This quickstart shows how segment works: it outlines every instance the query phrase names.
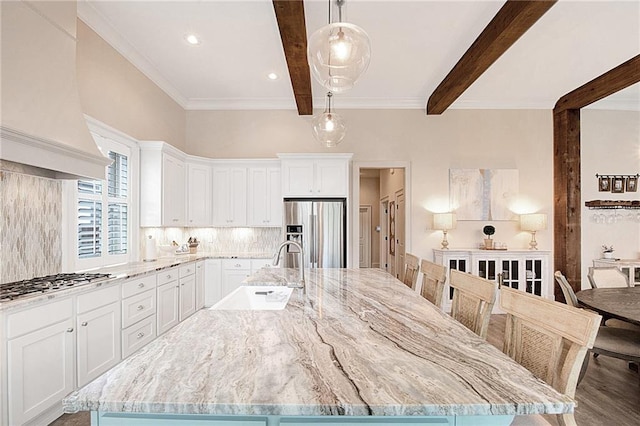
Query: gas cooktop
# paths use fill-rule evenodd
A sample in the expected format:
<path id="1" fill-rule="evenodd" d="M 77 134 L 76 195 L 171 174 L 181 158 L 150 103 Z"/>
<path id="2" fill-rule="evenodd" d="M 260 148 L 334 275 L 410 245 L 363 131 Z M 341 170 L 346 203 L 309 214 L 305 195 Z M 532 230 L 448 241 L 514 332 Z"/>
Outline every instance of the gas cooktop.
<path id="1" fill-rule="evenodd" d="M 8 283 L 0 284 L 0 302 L 14 300 L 36 295 L 64 289 L 79 285 L 111 278 L 111 274 L 95 273 L 62 273 L 53 275 Z"/>

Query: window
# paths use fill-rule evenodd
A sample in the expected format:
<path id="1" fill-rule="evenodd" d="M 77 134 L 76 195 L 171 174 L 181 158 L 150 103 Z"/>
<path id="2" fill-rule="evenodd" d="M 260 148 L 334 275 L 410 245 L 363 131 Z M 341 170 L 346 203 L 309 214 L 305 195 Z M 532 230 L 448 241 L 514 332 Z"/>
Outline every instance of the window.
<path id="1" fill-rule="evenodd" d="M 86 268 L 126 262 L 131 249 L 130 226 L 131 203 L 130 196 L 130 188 L 131 176 L 130 171 L 131 157 L 129 147 L 98 135 L 92 134 L 102 152 L 112 160 L 112 164 L 106 168 L 106 181 L 96 180 L 78 180 L 76 188 L 76 236 L 77 258 L 74 264 L 80 268 Z"/>

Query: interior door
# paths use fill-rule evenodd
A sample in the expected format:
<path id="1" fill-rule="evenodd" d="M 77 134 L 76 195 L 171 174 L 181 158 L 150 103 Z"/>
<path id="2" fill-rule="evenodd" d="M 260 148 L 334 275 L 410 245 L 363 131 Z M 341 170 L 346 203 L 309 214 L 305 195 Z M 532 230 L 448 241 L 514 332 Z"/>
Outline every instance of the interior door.
<path id="1" fill-rule="evenodd" d="M 371 268 L 371 206 L 367 205 L 364 205 L 360 206 L 359 215 L 359 268 Z"/>
<path id="2" fill-rule="evenodd" d="M 396 256 L 395 255 L 396 267 L 396 276 L 401 280 L 403 280 L 405 255 L 406 250 L 405 243 L 405 202 L 404 189 L 396 192 L 396 198 L 395 209 L 396 207 L 395 218 Z"/>

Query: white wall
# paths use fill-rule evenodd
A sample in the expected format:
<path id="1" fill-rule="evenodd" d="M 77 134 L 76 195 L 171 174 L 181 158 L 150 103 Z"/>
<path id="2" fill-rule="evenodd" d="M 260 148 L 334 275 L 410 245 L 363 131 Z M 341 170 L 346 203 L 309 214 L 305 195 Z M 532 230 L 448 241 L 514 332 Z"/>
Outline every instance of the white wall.
<path id="1" fill-rule="evenodd" d="M 590 288 L 586 276 L 593 259 L 601 257 L 601 246 L 605 244 L 615 246 L 614 258 L 635 259 L 640 258 L 640 210 L 589 210 L 583 205 L 587 200 L 640 200 L 640 192 L 630 193 L 598 192 L 598 181 L 594 174 L 633 174 L 640 173 L 640 111 L 613 111 L 582 109 L 581 114 L 581 156 L 582 232 L 581 236 L 582 250 L 582 288 Z M 611 215 L 619 215 L 615 223 L 597 223 L 594 219 L 594 214 L 604 214 L 607 221 Z"/>
<path id="2" fill-rule="evenodd" d="M 552 217 L 553 134 L 551 110 L 450 110 L 439 116 L 426 116 L 423 110 L 340 110 L 347 123 L 347 135 L 342 143 L 330 152 L 354 152 L 353 162 L 406 161 L 411 163 L 411 206 L 406 207 L 411 216 L 412 232 L 410 236 L 411 246 L 406 248 L 422 257 L 432 259 L 432 249 L 439 246 L 443 233 L 431 230 L 431 212 L 448 210 L 449 188 L 448 174 L 450 168 L 515 168 L 519 170 L 520 196 L 519 212 L 543 212 Z M 273 157 L 280 152 L 329 152 L 312 138 L 310 118 L 298 116 L 296 111 L 186 111 L 186 152 L 195 155 L 218 158 Z M 481 229 L 485 222 L 465 221 L 449 233 L 450 248 L 476 247 L 483 239 Z M 493 222 L 497 229 L 494 240 L 507 243 L 510 248 L 526 248 L 531 235 L 520 231 L 517 222 Z M 553 249 L 551 223 L 548 230 L 537 233 L 540 249 Z"/>

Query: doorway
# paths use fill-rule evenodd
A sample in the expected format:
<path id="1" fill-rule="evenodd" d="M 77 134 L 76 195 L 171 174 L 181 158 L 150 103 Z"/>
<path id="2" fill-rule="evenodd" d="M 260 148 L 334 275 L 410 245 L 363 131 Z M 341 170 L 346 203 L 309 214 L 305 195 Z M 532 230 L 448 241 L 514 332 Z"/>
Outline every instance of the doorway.
<path id="1" fill-rule="evenodd" d="M 365 163 L 354 163 L 353 190 L 353 199 L 359 201 L 359 206 L 371 206 L 371 225 L 367 227 L 360 222 L 368 220 L 361 216 L 359 208 L 357 213 L 352 209 L 353 232 L 352 241 L 359 241 L 358 245 L 352 245 L 352 251 L 353 267 L 366 267 L 370 256 L 370 267 L 384 269 L 395 276 L 403 269 L 399 262 L 404 262 L 404 253 L 410 249 L 410 220 L 406 206 L 409 202 L 410 187 L 409 176 L 410 171 L 408 162 L 387 162 Z M 370 241 L 370 248 L 368 252 L 364 247 L 368 237 Z"/>

